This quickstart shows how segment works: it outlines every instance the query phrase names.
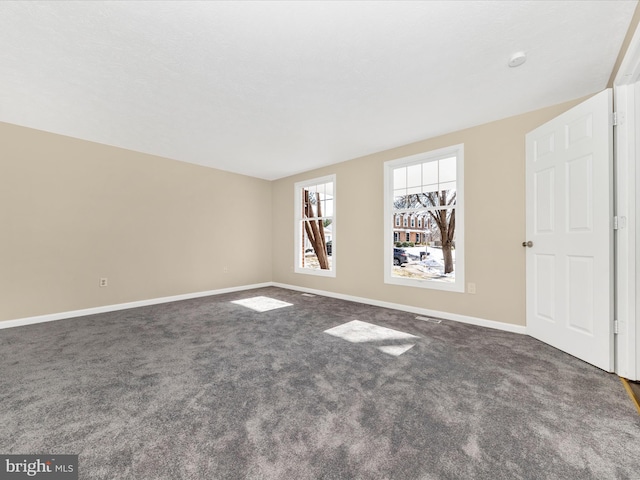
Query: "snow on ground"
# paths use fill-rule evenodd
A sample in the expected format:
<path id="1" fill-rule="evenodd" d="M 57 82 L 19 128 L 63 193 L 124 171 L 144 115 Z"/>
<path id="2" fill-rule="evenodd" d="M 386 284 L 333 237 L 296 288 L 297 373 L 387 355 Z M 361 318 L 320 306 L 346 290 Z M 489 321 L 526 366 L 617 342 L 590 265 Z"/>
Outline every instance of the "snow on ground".
<path id="1" fill-rule="evenodd" d="M 418 247 L 399 247 L 405 250 L 410 259 L 409 263 L 402 267 L 394 267 L 394 275 L 415 278 L 425 278 L 436 279 L 449 282 L 455 278 L 453 273 L 449 274 L 443 274 L 444 264 L 442 249 L 434 247 L 416 246 Z M 426 251 L 428 254 L 424 260 L 420 260 L 421 256 Z M 455 249 L 452 254 L 455 263 Z"/>
<path id="2" fill-rule="evenodd" d="M 422 252 L 423 254 L 425 251 L 429 254 L 427 258 L 438 261 L 440 264 L 444 264 L 442 250 L 441 248 L 420 246 L 416 247 L 398 247 L 405 250 L 412 260 L 419 260 Z M 452 250 L 452 255 L 455 262 L 455 250 Z"/>

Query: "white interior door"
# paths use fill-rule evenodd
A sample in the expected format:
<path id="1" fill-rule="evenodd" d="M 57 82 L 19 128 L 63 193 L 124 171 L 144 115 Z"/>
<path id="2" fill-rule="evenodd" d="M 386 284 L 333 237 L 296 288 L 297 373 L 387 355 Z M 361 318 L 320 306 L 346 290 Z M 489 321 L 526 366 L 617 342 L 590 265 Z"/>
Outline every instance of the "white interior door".
<path id="1" fill-rule="evenodd" d="M 612 190 L 612 90 L 605 90 L 526 135 L 526 234 L 530 247 L 526 248 L 526 288 L 527 334 L 607 371 L 613 371 L 613 266 L 612 241 L 613 237 Z"/>

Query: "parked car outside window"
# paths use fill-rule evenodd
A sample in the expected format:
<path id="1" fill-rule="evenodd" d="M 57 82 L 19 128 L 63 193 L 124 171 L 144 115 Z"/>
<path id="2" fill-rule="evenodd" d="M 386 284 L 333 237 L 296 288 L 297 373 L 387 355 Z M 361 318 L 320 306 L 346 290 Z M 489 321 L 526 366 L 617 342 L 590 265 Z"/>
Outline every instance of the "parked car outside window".
<path id="1" fill-rule="evenodd" d="M 394 248 L 394 265 L 397 266 L 404 266 L 404 264 L 408 263 L 409 259 L 407 254 L 405 250 L 400 248 Z"/>

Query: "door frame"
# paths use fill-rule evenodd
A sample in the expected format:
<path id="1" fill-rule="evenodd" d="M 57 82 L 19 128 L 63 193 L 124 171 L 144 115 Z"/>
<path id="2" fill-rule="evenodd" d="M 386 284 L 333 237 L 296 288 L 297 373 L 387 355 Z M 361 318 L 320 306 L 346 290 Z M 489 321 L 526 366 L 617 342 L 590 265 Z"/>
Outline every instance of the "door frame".
<path id="1" fill-rule="evenodd" d="M 618 323 L 618 332 L 615 336 L 615 370 L 618 375 L 633 380 L 640 380 L 640 310 L 640 282 L 635 280 L 640 272 L 640 247 L 638 243 L 640 224 L 640 195 L 636 195 L 636 187 L 640 186 L 640 167 L 637 167 L 640 151 L 640 136 L 636 133 L 640 125 L 640 27 L 634 35 L 614 80 L 614 109 L 617 117 L 614 132 L 614 206 L 618 224 L 614 241 L 615 261 L 615 307 L 614 318 Z"/>

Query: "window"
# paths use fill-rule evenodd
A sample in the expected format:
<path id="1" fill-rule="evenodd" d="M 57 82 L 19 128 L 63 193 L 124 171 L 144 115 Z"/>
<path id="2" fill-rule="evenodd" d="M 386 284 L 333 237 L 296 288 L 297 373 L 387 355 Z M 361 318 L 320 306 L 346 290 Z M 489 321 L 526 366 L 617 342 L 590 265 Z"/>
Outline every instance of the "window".
<path id="1" fill-rule="evenodd" d="M 422 218 L 421 216 L 418 220 L 418 228 L 422 228 Z"/>
<path id="2" fill-rule="evenodd" d="M 420 233 L 416 233 L 416 239 L 415 241 L 416 243 L 420 243 L 421 239 L 421 235 Z"/>
<path id="3" fill-rule="evenodd" d="M 411 224 L 411 228 L 415 228 L 416 223 L 415 221 L 415 217 L 411 217 L 411 221 L 410 222 Z"/>
<path id="4" fill-rule="evenodd" d="M 403 216 L 403 225 L 404 227 L 408 227 L 408 218 L 405 216 Z"/>
<path id="5" fill-rule="evenodd" d="M 460 292 L 464 292 L 464 184 L 463 180 L 464 152 L 463 144 L 391 161 L 385 163 L 385 283 L 430 288 Z M 392 244 L 386 240 L 391 238 L 390 231 L 393 227 L 393 215 L 403 214 L 405 218 L 410 215 L 414 218 L 422 218 L 422 235 L 416 235 L 417 242 L 420 238 L 425 245 L 405 248 L 410 260 L 405 266 L 394 266 Z"/>
<path id="6" fill-rule="evenodd" d="M 406 232 L 405 236 L 405 240 L 406 242 L 410 242 L 410 233 L 408 232 Z"/>
<path id="7" fill-rule="evenodd" d="M 396 227 L 400 227 L 400 216 L 398 215 L 396 215 L 394 216 L 395 220 L 395 225 Z"/>
<path id="8" fill-rule="evenodd" d="M 335 276 L 336 237 L 335 222 L 335 175 L 324 177 L 295 184 L 295 229 L 295 247 L 294 272 L 299 273 L 306 273 L 327 276 Z"/>
<path id="9" fill-rule="evenodd" d="M 394 243 L 400 242 L 399 241 L 399 232 L 394 232 Z"/>

